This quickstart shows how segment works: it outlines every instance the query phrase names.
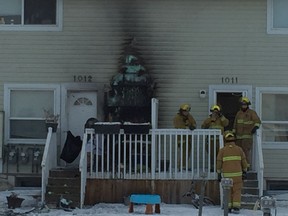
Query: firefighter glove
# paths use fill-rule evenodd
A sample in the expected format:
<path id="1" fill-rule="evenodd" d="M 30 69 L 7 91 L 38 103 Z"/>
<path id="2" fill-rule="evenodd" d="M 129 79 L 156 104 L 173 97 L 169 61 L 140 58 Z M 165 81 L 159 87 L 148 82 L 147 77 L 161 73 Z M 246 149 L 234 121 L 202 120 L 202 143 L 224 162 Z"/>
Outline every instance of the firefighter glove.
<path id="1" fill-rule="evenodd" d="M 248 172 L 244 171 L 242 173 L 242 180 L 246 180 L 247 178 L 247 173 Z"/>
<path id="2" fill-rule="evenodd" d="M 255 133 L 257 129 L 259 129 L 258 125 L 257 127 L 256 125 L 251 131 L 252 135 L 253 134 Z"/>
<path id="3" fill-rule="evenodd" d="M 218 182 L 221 182 L 222 177 L 220 172 L 219 174 L 218 172 Z"/>

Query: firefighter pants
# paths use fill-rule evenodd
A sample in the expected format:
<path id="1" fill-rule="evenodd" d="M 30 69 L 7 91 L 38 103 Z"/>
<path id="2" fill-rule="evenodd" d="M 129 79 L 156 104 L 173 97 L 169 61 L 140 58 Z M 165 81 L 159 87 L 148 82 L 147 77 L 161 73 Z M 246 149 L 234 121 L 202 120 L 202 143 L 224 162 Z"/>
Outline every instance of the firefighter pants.
<path id="1" fill-rule="evenodd" d="M 215 139 L 210 139 L 210 144 L 209 141 L 207 142 L 206 147 L 206 151 L 210 156 L 210 169 L 213 170 L 214 170 L 214 167 L 216 167 L 217 156 L 219 151 L 219 139 L 213 140 Z M 215 154 L 214 150 L 216 144 L 216 152 Z M 210 146 L 210 154 L 209 151 L 209 144 Z M 215 163 L 214 165 L 214 161 L 215 159 Z"/>
<path id="2" fill-rule="evenodd" d="M 180 142 L 178 142 L 178 148 L 180 151 L 178 162 L 178 169 L 181 169 L 181 163 L 182 165 L 183 170 L 184 168 L 188 167 L 188 163 L 189 163 L 188 161 L 190 157 L 191 151 L 191 142 L 189 138 L 188 140 L 188 144 L 187 142 L 188 150 L 186 146 L 186 142 L 184 139 L 182 143 Z M 186 163 L 186 150 L 187 152 L 188 157 L 187 164 Z M 182 153 L 181 150 L 181 146 L 182 148 Z"/>
<path id="3" fill-rule="evenodd" d="M 251 159 L 251 151 L 253 144 L 253 139 L 237 139 L 236 141 L 236 145 L 237 145 L 242 148 L 242 149 L 245 154 L 248 165 L 248 167 L 250 167 Z"/>
<path id="4" fill-rule="evenodd" d="M 231 187 L 228 197 L 228 207 L 231 208 L 240 208 L 241 206 L 241 190 L 243 185 L 242 181 L 240 182 L 238 182 L 234 183 L 233 181 L 233 187 Z"/>

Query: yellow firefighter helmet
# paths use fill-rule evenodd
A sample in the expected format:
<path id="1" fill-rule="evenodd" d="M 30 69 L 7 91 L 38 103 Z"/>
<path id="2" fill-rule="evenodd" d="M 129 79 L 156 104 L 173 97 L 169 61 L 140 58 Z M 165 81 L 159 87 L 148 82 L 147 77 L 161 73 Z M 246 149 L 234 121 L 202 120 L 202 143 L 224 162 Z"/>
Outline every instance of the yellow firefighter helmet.
<path id="1" fill-rule="evenodd" d="M 248 97 L 243 97 L 240 99 L 240 103 L 243 104 L 251 105 L 251 103 Z"/>
<path id="2" fill-rule="evenodd" d="M 210 110 L 212 112 L 215 110 L 217 110 L 219 113 L 221 109 L 220 108 L 218 105 L 213 105 Z"/>
<path id="3" fill-rule="evenodd" d="M 235 140 L 235 136 L 233 132 L 231 131 L 225 131 L 224 133 L 224 137 L 225 141 L 231 141 Z"/>
<path id="4" fill-rule="evenodd" d="M 191 108 L 189 104 L 181 104 L 180 106 L 180 110 L 185 111 L 190 111 Z"/>

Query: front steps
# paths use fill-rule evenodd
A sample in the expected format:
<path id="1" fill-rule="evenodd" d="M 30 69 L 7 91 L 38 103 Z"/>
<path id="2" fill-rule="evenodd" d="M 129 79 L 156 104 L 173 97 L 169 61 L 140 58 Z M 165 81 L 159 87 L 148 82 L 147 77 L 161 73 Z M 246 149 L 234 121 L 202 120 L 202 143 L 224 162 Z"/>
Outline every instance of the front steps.
<path id="1" fill-rule="evenodd" d="M 255 172 L 250 172 L 247 172 L 247 180 L 244 180 L 243 184 L 241 200 L 241 208 L 248 209 L 253 209 L 258 199 L 259 201 L 259 189 L 257 177 L 257 173 Z"/>
<path id="2" fill-rule="evenodd" d="M 63 168 L 55 168 L 57 169 L 50 170 L 49 174 L 48 183 L 46 190 L 45 199 L 46 203 L 49 207 L 54 208 L 58 206 L 60 198 L 62 197 L 66 199 L 67 200 L 71 200 L 72 202 L 72 206 L 75 207 L 80 207 L 80 186 L 81 184 L 80 173 L 78 169 L 72 168 L 67 169 Z"/>

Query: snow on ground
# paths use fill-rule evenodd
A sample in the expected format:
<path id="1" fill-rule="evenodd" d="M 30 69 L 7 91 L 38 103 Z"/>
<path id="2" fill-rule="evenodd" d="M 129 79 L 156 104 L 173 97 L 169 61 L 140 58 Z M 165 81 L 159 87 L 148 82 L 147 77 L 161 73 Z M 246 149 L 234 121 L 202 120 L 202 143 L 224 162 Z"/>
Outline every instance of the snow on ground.
<path id="1" fill-rule="evenodd" d="M 50 209 L 46 208 L 42 209 L 40 207 L 40 191 L 31 189 L 32 190 L 12 190 L 20 197 L 25 199 L 22 204 L 21 208 L 17 208 L 12 211 L 11 209 L 8 209 L 7 203 L 6 196 L 10 196 L 12 191 L 0 191 L 0 216 L 5 216 L 9 215 L 14 216 L 18 215 L 37 216 L 68 216 L 72 215 L 81 216 L 90 216 L 94 215 L 99 216 L 136 216 L 145 215 L 145 205 L 134 205 L 134 213 L 128 213 L 128 206 L 121 204 L 111 204 L 103 203 L 97 204 L 93 206 L 87 206 L 83 209 L 75 209 L 70 212 L 66 211 L 62 209 Z M 166 204 L 162 203 L 160 206 L 161 210 L 161 214 L 159 216 L 189 216 L 193 215 L 198 216 L 198 210 L 192 207 L 192 205 L 186 204 Z M 275 196 L 277 200 L 277 216 L 288 216 L 288 194 L 283 194 Z M 224 215 L 224 213 L 220 206 L 215 206 L 211 207 L 204 207 L 203 209 L 202 216 L 219 216 Z M 262 216 L 263 212 L 260 210 L 255 211 L 253 210 L 241 209 L 239 216 Z M 273 209 L 272 214 L 273 216 L 275 215 L 275 211 Z M 29 210 L 34 210 L 28 213 Z M 229 214 L 230 216 L 234 214 Z"/>

